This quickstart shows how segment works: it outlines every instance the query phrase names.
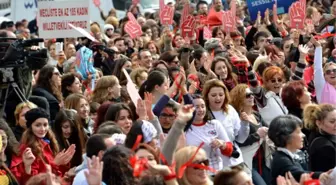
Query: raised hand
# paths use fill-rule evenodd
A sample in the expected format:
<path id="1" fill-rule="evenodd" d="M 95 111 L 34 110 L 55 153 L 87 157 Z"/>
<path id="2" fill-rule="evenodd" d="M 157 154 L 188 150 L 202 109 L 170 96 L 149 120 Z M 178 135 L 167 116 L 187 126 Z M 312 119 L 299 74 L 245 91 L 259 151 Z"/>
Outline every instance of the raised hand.
<path id="1" fill-rule="evenodd" d="M 194 105 L 183 105 L 179 110 L 177 115 L 177 120 L 181 121 L 179 122 L 184 122 L 184 123 L 188 122 L 192 117 L 193 115 L 193 113 L 195 109 L 193 106 Z"/>
<path id="2" fill-rule="evenodd" d="M 88 158 L 88 166 L 87 164 L 88 170 L 84 172 L 84 174 L 86 178 L 88 184 L 91 185 L 101 185 L 102 183 L 102 178 L 103 166 L 103 162 L 100 161 L 98 157 L 94 156 L 93 155 L 92 160 Z"/>
<path id="3" fill-rule="evenodd" d="M 261 15 L 260 11 L 258 11 L 257 18 L 255 22 L 254 27 L 257 28 L 260 26 L 261 26 Z"/>
<path id="4" fill-rule="evenodd" d="M 275 1 L 275 4 L 273 6 L 273 11 L 272 9 L 273 15 L 273 20 L 274 24 L 278 25 L 279 20 L 277 14 L 277 4 Z"/>
<path id="5" fill-rule="evenodd" d="M 154 97 L 152 93 L 145 92 L 144 96 L 145 94 L 144 101 L 145 105 L 148 117 L 149 117 L 149 121 L 150 120 L 154 118 L 154 114 L 152 110 L 152 106 L 154 101 Z"/>
<path id="6" fill-rule="evenodd" d="M 270 19 L 268 18 L 270 18 L 269 14 L 270 16 L 269 11 L 269 9 L 267 8 L 264 14 L 264 20 L 266 25 L 271 25 Z"/>
<path id="7" fill-rule="evenodd" d="M 25 168 L 29 168 L 29 170 L 32 164 L 35 160 L 36 158 L 33 153 L 31 149 L 32 148 L 26 148 L 23 153 L 22 156 L 23 162 L 25 166 Z"/>
<path id="8" fill-rule="evenodd" d="M 68 164 L 71 160 L 75 152 L 75 145 L 73 144 L 66 150 L 64 150 L 57 154 L 54 159 L 54 163 L 57 165 L 64 165 Z"/>
<path id="9" fill-rule="evenodd" d="M 300 54 L 306 56 L 307 55 L 309 51 L 309 47 L 306 45 L 302 46 L 304 45 L 299 45 L 298 49 L 299 49 Z"/>
<path id="10" fill-rule="evenodd" d="M 140 99 L 138 99 L 137 103 L 136 112 L 139 117 L 140 120 L 147 120 L 148 118 L 146 107 L 146 105 L 145 101 L 144 101 Z"/>

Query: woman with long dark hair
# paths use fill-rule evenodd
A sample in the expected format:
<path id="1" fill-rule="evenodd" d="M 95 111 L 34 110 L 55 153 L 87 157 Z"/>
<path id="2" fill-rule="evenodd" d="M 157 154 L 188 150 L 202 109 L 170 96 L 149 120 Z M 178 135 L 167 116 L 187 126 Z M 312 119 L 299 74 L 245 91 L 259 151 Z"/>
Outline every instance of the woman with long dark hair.
<path id="1" fill-rule="evenodd" d="M 80 165 L 82 162 L 82 153 L 85 149 L 85 145 L 86 141 L 87 138 L 82 126 L 77 123 L 76 119 L 77 115 L 77 111 L 76 111 L 72 109 L 64 109 L 59 112 L 56 116 L 54 123 L 53 122 L 52 127 L 56 137 L 60 151 L 64 149 L 68 149 L 72 144 L 76 145 L 76 151 L 70 163 L 70 168 Z"/>
<path id="2" fill-rule="evenodd" d="M 63 99 L 61 91 L 61 75 L 57 68 L 53 66 L 47 65 L 41 69 L 34 89 L 33 90 L 32 94 L 37 96 L 41 96 L 46 98 L 49 104 L 50 110 L 50 120 L 54 120 L 56 115 L 60 109 Z"/>
<path id="3" fill-rule="evenodd" d="M 69 95 L 73 93 L 78 93 L 82 94 L 83 93 L 82 88 L 82 84 L 78 77 L 71 73 L 70 73 L 62 76 L 61 86 L 63 98 L 65 98 Z"/>

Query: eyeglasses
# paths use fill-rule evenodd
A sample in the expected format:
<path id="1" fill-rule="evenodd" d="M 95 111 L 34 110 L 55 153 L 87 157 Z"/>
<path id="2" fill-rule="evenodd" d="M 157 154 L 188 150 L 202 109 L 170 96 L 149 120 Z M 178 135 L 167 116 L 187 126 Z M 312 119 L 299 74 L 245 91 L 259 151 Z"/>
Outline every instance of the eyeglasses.
<path id="1" fill-rule="evenodd" d="M 248 99 L 254 97 L 254 94 L 251 92 L 247 93 L 246 94 L 246 99 Z"/>
<path id="2" fill-rule="evenodd" d="M 326 70 L 325 74 L 328 75 L 330 75 L 332 73 L 336 74 L 336 69 L 332 69 L 330 70 Z"/>
<path id="3" fill-rule="evenodd" d="M 175 119 L 176 115 L 174 114 L 169 114 L 163 113 L 159 116 L 164 119 L 169 119 L 171 120 Z"/>
<path id="4" fill-rule="evenodd" d="M 105 30 L 107 31 L 113 31 L 113 29 L 112 28 L 108 28 L 108 29 Z"/>
<path id="5" fill-rule="evenodd" d="M 281 79 L 273 79 L 272 78 L 271 83 L 282 83 L 283 79 L 279 78 Z"/>
<path id="6" fill-rule="evenodd" d="M 197 164 L 202 165 L 203 164 L 205 166 L 209 166 L 209 159 L 204 159 L 206 160 L 198 161 L 193 162 L 193 164 Z M 201 169 L 198 167 L 192 167 L 195 169 Z"/>

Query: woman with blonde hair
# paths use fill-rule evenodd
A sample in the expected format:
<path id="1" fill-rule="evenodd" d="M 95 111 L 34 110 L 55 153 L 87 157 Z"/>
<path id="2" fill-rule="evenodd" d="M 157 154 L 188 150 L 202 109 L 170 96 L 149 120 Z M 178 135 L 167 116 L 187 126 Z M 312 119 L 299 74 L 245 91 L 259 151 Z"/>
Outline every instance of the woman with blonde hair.
<path id="1" fill-rule="evenodd" d="M 188 146 L 183 148 L 182 148 L 175 153 L 174 158 L 176 162 L 176 173 L 178 174 L 182 166 L 188 163 L 190 159 L 195 155 L 195 156 L 191 163 L 192 164 L 207 166 L 209 165 L 209 161 L 207 157 L 206 152 L 202 149 L 199 150 L 196 155 L 195 154 L 198 148 L 195 146 Z M 177 179 L 179 185 L 211 185 L 213 184 L 209 177 L 207 172 L 205 169 L 201 169 L 198 167 L 192 167 L 187 165 L 187 167 L 184 172 L 182 177 Z"/>
<path id="2" fill-rule="evenodd" d="M 101 104 L 107 101 L 119 102 L 121 86 L 120 87 L 119 81 L 116 76 L 110 75 L 108 76 L 104 76 L 98 80 L 92 95 L 92 102 L 96 102 Z"/>
<path id="3" fill-rule="evenodd" d="M 310 167 L 312 171 L 326 171 L 331 169 L 336 166 L 336 158 L 335 160 L 336 152 L 336 106 L 329 104 L 321 104 L 319 105 L 313 104 L 307 106 L 304 110 L 304 121 L 305 127 L 312 131 L 309 138 L 309 143 L 310 143 L 308 152 L 310 159 Z"/>
<path id="4" fill-rule="evenodd" d="M 94 121 L 91 119 L 90 114 L 90 107 L 88 102 L 85 96 L 81 94 L 75 93 L 77 94 L 72 94 L 67 97 L 65 101 L 64 106 L 67 109 L 73 109 L 77 111 L 77 116 L 78 114 L 76 121 L 80 122 L 80 124 L 84 129 L 87 134 L 92 134 L 93 132 Z"/>
<path id="5" fill-rule="evenodd" d="M 135 84 L 137 88 L 140 88 L 143 83 L 147 80 L 148 74 L 148 70 L 145 68 L 140 67 L 140 68 L 133 69 L 131 73 L 130 72 L 130 76 L 134 84 Z"/>
<path id="6" fill-rule="evenodd" d="M 37 107 L 34 103 L 27 101 L 28 102 L 23 102 L 17 105 L 15 110 L 14 115 L 16 123 L 16 125 L 13 131 L 14 134 L 18 142 L 19 141 L 21 140 L 21 137 L 26 128 L 26 121 L 25 116 L 26 112 L 30 110 L 30 109 L 37 108 Z"/>

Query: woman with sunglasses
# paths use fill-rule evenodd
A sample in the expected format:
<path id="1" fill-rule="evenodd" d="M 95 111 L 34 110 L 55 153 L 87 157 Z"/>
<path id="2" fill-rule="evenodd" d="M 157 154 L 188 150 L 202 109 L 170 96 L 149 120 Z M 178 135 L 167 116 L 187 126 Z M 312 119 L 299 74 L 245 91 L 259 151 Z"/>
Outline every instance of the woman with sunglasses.
<path id="1" fill-rule="evenodd" d="M 283 85 L 285 82 L 285 75 L 283 71 L 280 67 L 275 66 L 271 66 L 265 69 L 262 75 L 263 86 L 260 86 L 254 73 L 251 66 L 248 63 L 248 76 L 251 90 L 254 94 L 255 99 L 257 103 L 258 110 L 266 124 L 268 126 L 273 119 L 278 116 L 288 114 L 288 111 L 286 107 L 283 103 L 280 97 L 280 93 Z M 291 80 L 302 80 L 303 70 L 305 67 L 305 59 L 310 49 L 306 46 L 299 45 L 300 56 L 299 63 L 297 64 L 295 72 L 291 77 Z"/>
<path id="2" fill-rule="evenodd" d="M 230 103 L 236 110 L 240 112 L 244 112 L 248 118 L 250 130 L 249 134 L 247 138 L 244 143 L 238 143 L 239 146 L 242 152 L 242 155 L 245 163 L 248 167 L 252 174 L 253 182 L 257 185 L 265 185 L 268 183 L 264 182 L 268 179 L 267 175 L 270 170 L 265 167 L 265 156 L 263 147 L 261 147 L 262 141 L 266 138 L 267 134 L 268 128 L 264 126 L 265 124 L 262 119 L 260 114 L 256 111 L 253 110 L 254 102 L 254 95 L 253 93 L 246 84 L 238 84 L 230 93 Z M 262 173 L 266 180 L 264 180 L 258 172 L 265 172 Z"/>
<path id="3" fill-rule="evenodd" d="M 221 123 L 217 120 L 211 119 L 207 114 L 205 102 L 200 95 L 194 95 L 193 99 L 193 103 L 195 107 L 195 115 L 194 119 L 192 123 L 188 129 L 185 134 L 186 140 L 186 145 L 199 146 L 203 141 L 204 143 L 203 148 L 207 155 L 210 160 L 210 166 L 217 170 L 223 170 L 223 164 L 222 157 L 230 158 L 232 154 L 233 150 L 233 145 L 228 136 L 224 128 Z"/>
<path id="4" fill-rule="evenodd" d="M 195 146 L 188 146 L 179 150 L 175 153 L 174 158 L 176 162 L 176 173 L 179 173 L 182 166 L 186 166 L 186 168 L 181 178 L 177 179 L 179 185 L 192 185 L 196 184 L 201 185 L 211 185 L 213 184 L 209 177 L 206 169 L 203 169 L 209 166 L 209 160 L 207 157 L 206 152 L 201 148 L 197 153 L 197 147 Z"/>
<path id="5" fill-rule="evenodd" d="M 334 63 L 327 63 L 323 66 L 322 67 L 323 56 L 322 51 L 322 47 L 320 42 L 316 41 L 314 37 L 311 38 L 312 45 L 313 43 L 315 47 L 314 66 L 314 82 L 316 93 L 316 97 L 319 104 L 324 103 L 332 104 L 335 105 L 336 103 L 336 64 Z"/>

